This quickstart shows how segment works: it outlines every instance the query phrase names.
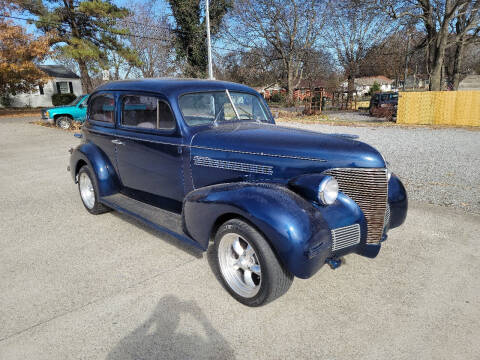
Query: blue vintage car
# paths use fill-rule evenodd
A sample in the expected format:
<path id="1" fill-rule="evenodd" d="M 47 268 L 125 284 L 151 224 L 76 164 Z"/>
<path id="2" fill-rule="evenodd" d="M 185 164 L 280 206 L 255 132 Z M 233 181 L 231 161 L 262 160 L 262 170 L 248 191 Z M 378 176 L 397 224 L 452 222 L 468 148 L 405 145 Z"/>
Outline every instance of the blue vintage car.
<path id="1" fill-rule="evenodd" d="M 318 133 L 277 126 L 263 98 L 250 87 L 228 82 L 199 80 L 147 79 L 143 80 L 112 82 L 101 86 L 89 97 L 87 119 L 82 129 L 81 144 L 72 151 L 69 169 L 78 187 L 85 208 L 92 214 L 99 214 L 113 209 L 125 213 L 202 250 L 211 247 L 216 269 L 223 284 L 234 298 L 249 306 L 260 306 L 280 296 L 288 290 L 294 277 L 310 278 L 325 264 L 335 267 L 341 264 L 341 256 L 352 253 L 372 258 L 378 254 L 389 229 L 400 226 L 404 222 L 407 212 L 407 194 L 399 178 L 390 172 L 382 155 L 372 147 L 347 136 Z"/>

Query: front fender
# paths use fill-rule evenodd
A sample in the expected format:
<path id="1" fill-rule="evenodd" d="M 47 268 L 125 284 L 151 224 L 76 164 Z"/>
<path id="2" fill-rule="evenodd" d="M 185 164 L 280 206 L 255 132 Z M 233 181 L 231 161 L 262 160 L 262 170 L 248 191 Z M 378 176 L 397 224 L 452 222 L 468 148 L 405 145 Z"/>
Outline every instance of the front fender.
<path id="1" fill-rule="evenodd" d="M 319 211 L 312 204 L 282 185 L 270 184 L 240 183 L 229 183 L 209 186 L 192 191 L 185 198 L 183 211 L 185 228 L 189 235 L 206 248 L 217 219 L 224 214 L 233 214 L 238 215 L 246 219 L 262 232 L 284 266 L 297 277 L 304 278 L 312 276 L 325 262 L 326 258 L 330 255 L 331 237 L 328 224 Z M 314 257 L 309 256 L 313 248 L 315 253 Z"/>
<path id="2" fill-rule="evenodd" d="M 93 171 L 96 177 L 100 197 L 111 195 L 120 191 L 120 182 L 114 167 L 108 158 L 100 148 L 91 143 L 85 143 L 78 146 L 72 153 L 70 159 L 70 167 L 73 179 L 76 181 L 76 177 L 80 168 L 82 163 L 86 163 Z"/>
<path id="3" fill-rule="evenodd" d="M 388 186 L 388 200 L 390 208 L 390 219 L 389 228 L 393 228 L 398 227 L 403 224 L 406 218 L 408 209 L 408 199 L 406 191 L 404 186 L 398 177 L 394 174 L 392 174 Z"/>

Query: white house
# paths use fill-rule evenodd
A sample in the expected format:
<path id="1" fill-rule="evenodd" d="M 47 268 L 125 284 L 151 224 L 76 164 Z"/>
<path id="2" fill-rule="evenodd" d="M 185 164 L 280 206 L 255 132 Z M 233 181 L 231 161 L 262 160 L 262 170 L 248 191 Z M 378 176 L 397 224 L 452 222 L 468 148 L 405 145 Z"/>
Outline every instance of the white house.
<path id="1" fill-rule="evenodd" d="M 370 77 L 361 77 L 355 79 L 355 89 L 358 95 L 360 96 L 364 95 L 369 92 L 370 88 L 374 85 L 375 82 L 380 85 L 380 91 L 385 92 L 390 91 L 394 91 L 393 85 L 394 81 L 384 76 L 372 76 Z M 347 80 L 340 85 L 346 90 L 348 87 L 348 82 Z"/>
<path id="2" fill-rule="evenodd" d="M 12 107 L 49 107 L 53 105 L 51 99 L 53 94 L 60 93 L 71 93 L 78 96 L 83 94 L 80 77 L 62 65 L 39 65 L 38 67 L 50 77 L 49 81 L 44 86 L 39 86 L 35 92 L 19 94 L 12 96 Z"/>

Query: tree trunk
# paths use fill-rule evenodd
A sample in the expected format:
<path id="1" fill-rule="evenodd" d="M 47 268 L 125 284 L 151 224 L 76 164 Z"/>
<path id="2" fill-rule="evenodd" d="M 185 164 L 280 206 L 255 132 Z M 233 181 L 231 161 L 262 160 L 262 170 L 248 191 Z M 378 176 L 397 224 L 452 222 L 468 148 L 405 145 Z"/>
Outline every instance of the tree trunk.
<path id="1" fill-rule="evenodd" d="M 351 74 L 349 74 L 348 77 L 347 94 L 346 107 L 348 110 L 349 105 L 351 102 L 353 97 L 353 93 L 355 89 L 355 76 Z"/>
<path id="2" fill-rule="evenodd" d="M 440 91 L 441 89 L 441 79 L 442 67 L 443 65 L 441 61 L 439 65 L 435 63 L 430 77 L 430 81 L 429 90 L 432 91 Z"/>
<path id="3" fill-rule="evenodd" d="M 93 87 L 91 79 L 88 73 L 88 71 L 86 63 L 82 60 L 78 60 L 78 63 L 80 71 L 81 81 L 84 94 L 85 93 L 90 93 L 93 89 Z"/>
<path id="4" fill-rule="evenodd" d="M 294 97 L 293 99 L 294 91 L 294 75 L 292 67 L 289 64 L 287 74 L 288 99 L 287 100 L 287 101 L 289 105 L 293 105 L 294 103 Z"/>
<path id="5" fill-rule="evenodd" d="M 453 90 L 458 90 L 459 85 L 460 81 L 462 64 L 463 64 L 464 50 L 464 44 L 463 40 L 462 40 L 458 42 L 455 54 L 454 62 L 453 75 Z"/>
<path id="6" fill-rule="evenodd" d="M 446 36 L 439 34 L 438 36 L 443 37 L 438 41 L 438 45 L 434 47 L 432 63 L 432 68 L 430 78 L 430 82 L 429 91 L 442 91 L 442 73 L 444 62 L 445 57 L 446 41 Z"/>

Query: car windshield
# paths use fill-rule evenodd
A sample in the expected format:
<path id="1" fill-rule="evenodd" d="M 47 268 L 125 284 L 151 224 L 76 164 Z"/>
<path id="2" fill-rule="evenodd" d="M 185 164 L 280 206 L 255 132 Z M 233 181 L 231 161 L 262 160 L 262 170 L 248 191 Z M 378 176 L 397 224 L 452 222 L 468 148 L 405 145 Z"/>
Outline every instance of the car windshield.
<path id="1" fill-rule="evenodd" d="M 179 100 L 179 105 L 186 123 L 190 126 L 206 125 L 212 123 L 231 121 L 246 120 L 261 122 L 269 122 L 268 113 L 262 101 L 255 95 L 238 92 L 230 92 L 227 90 L 223 91 L 201 92 L 182 95 Z"/>
<path id="2" fill-rule="evenodd" d="M 69 104 L 70 106 L 74 106 L 78 104 L 84 97 L 86 95 L 80 95 L 82 96 L 78 96 L 74 101 Z"/>

